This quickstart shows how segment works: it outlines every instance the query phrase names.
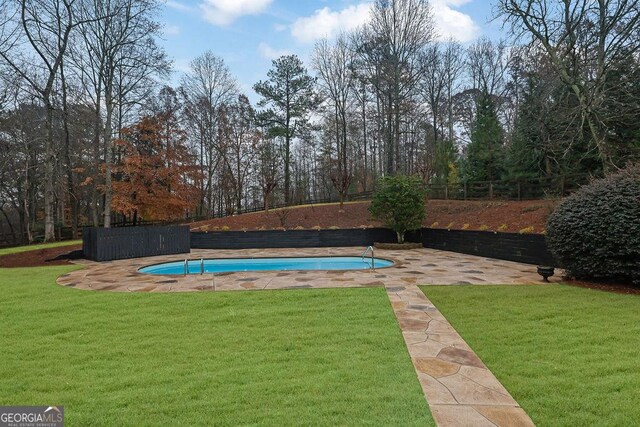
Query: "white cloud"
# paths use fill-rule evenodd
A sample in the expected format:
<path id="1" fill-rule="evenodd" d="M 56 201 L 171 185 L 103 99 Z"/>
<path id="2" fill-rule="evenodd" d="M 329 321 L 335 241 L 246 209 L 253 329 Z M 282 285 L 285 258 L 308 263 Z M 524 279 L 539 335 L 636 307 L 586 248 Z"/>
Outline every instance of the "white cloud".
<path id="1" fill-rule="evenodd" d="M 333 11 L 328 6 L 315 11 L 312 15 L 298 18 L 291 26 L 291 33 L 294 38 L 303 43 L 310 43 L 325 37 L 330 38 L 342 30 L 349 31 L 361 26 L 368 20 L 372 4 L 368 1 L 337 11 Z M 478 36 L 480 29 L 470 16 L 457 10 L 457 8 L 472 0 L 431 0 L 435 24 L 440 40 L 445 40 L 453 38 L 461 42 L 469 42 Z"/>
<path id="2" fill-rule="evenodd" d="M 365 23 L 368 19 L 372 4 L 368 2 L 350 6 L 340 11 L 333 11 L 328 7 L 316 10 L 311 16 L 298 18 L 291 26 L 291 33 L 294 38 L 303 43 L 310 43 L 322 38 L 335 36 L 339 32 L 353 30 Z"/>
<path id="3" fill-rule="evenodd" d="M 219 26 L 225 26 L 230 24 L 238 18 L 245 15 L 255 15 L 261 13 L 271 4 L 273 0 L 204 0 L 200 5 L 205 20 Z"/>
<path id="4" fill-rule="evenodd" d="M 263 42 L 258 45 L 258 50 L 261 56 L 267 59 L 273 60 L 278 58 L 284 55 L 289 55 L 292 53 L 285 49 L 275 49 L 266 43 Z"/>
<path id="5" fill-rule="evenodd" d="M 273 25 L 274 30 L 277 32 L 281 32 L 286 30 L 289 28 L 288 26 L 284 24 L 277 23 Z"/>
<path id="6" fill-rule="evenodd" d="M 163 28 L 163 34 L 169 36 L 178 35 L 181 33 L 181 29 L 179 26 L 175 25 L 165 25 Z"/>
<path id="7" fill-rule="evenodd" d="M 436 28 L 440 39 L 445 40 L 452 38 L 460 42 L 468 42 L 474 39 L 478 36 L 480 29 L 470 16 L 454 9 L 469 2 L 469 0 L 432 0 L 433 11 Z"/>

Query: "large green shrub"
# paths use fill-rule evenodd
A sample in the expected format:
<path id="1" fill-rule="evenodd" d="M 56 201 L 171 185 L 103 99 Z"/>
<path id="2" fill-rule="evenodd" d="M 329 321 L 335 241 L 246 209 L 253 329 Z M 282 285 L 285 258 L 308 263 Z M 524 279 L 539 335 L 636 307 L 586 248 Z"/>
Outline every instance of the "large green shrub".
<path id="1" fill-rule="evenodd" d="M 383 177 L 380 181 L 369 210 L 372 216 L 396 232 L 398 243 L 404 243 L 405 232 L 421 228 L 425 215 L 425 192 L 423 183 L 419 178 L 400 175 Z"/>
<path id="2" fill-rule="evenodd" d="M 559 264 L 570 276 L 581 279 L 597 279 L 630 282 L 640 286 L 640 164 L 628 168 L 606 178 L 594 181 L 566 199 L 558 206 L 548 220 L 547 229 L 547 241 L 550 249 Z"/>

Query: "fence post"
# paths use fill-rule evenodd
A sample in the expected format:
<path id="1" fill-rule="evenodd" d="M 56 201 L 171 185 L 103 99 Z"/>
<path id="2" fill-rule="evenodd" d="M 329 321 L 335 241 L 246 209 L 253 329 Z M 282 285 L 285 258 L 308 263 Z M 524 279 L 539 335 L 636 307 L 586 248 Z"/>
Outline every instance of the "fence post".
<path id="1" fill-rule="evenodd" d="M 445 184 L 445 200 L 448 200 L 448 184 Z"/>
<path id="2" fill-rule="evenodd" d="M 521 183 L 518 179 L 517 184 L 517 193 L 518 201 L 521 201 Z"/>
<path id="3" fill-rule="evenodd" d="M 489 184 L 489 199 L 493 199 L 493 181 L 490 181 Z"/>
<path id="4" fill-rule="evenodd" d="M 467 183 L 465 180 L 463 188 L 463 194 L 464 200 L 467 200 Z"/>

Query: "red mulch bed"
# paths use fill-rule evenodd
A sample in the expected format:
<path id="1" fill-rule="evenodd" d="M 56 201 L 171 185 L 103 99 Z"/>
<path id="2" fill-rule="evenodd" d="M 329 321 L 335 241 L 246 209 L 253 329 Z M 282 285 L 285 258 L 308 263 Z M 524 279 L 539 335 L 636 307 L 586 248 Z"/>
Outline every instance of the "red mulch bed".
<path id="1" fill-rule="evenodd" d="M 540 233 L 544 231 L 547 219 L 557 202 L 553 200 L 531 201 L 452 201 L 434 200 L 427 202 L 426 209 L 427 213 L 424 226 L 433 228 L 483 230 L 513 232 L 524 232 Z M 297 207 L 284 210 L 275 210 L 215 219 L 191 224 L 192 229 L 203 231 L 228 230 L 290 229 L 337 228 L 356 228 L 377 227 L 382 225 L 371 218 L 368 209 L 370 202 L 344 204 L 344 211 L 340 211 L 338 205 L 326 205 Z"/>
<path id="2" fill-rule="evenodd" d="M 629 294 L 640 295 L 640 288 L 630 285 L 626 284 L 604 283 L 598 283 L 579 281 L 580 280 L 567 279 L 562 282 L 572 286 L 582 287 L 597 290 L 621 294 Z"/>
<path id="3" fill-rule="evenodd" d="M 4 255 L 0 256 L 0 268 L 27 267 L 52 266 L 55 265 L 71 265 L 70 259 L 67 256 L 70 252 L 82 249 L 82 244 L 72 245 L 53 248 L 41 249 L 36 250 Z"/>

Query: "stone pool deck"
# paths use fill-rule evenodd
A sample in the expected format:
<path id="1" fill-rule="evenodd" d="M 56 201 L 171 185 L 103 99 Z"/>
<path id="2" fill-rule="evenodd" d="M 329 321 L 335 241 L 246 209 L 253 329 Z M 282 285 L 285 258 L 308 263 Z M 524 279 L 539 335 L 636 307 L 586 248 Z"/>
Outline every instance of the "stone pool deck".
<path id="1" fill-rule="evenodd" d="M 99 263 L 83 260 L 77 262 L 86 268 L 61 276 L 57 283 L 63 286 L 86 290 L 121 292 L 158 292 L 231 291 L 277 289 L 362 287 L 384 287 L 391 303 L 422 389 L 437 425 L 446 426 L 533 426 L 531 419 L 439 311 L 416 285 L 487 285 L 491 284 L 522 285 L 541 283 L 535 266 L 430 249 L 416 249 L 407 251 L 375 250 L 376 257 L 394 260 L 395 266 L 376 270 L 342 271 L 287 271 L 231 273 L 182 276 L 156 276 L 137 273 L 138 269 L 148 265 L 186 259 L 185 254 Z M 196 250 L 192 250 L 188 259 L 303 256 L 359 256 L 365 248 L 306 248 L 300 249 Z"/>
<path id="2" fill-rule="evenodd" d="M 61 276 L 57 281 L 60 285 L 79 289 L 124 292 L 168 292 L 245 290 L 390 286 L 417 284 L 450 285 L 487 284 L 528 284 L 541 282 L 535 266 L 444 251 L 425 249 L 401 251 L 375 249 L 376 257 L 394 260 L 395 266 L 376 270 L 322 271 L 274 271 L 229 273 L 181 276 L 164 276 L 143 274 L 136 271 L 140 268 L 149 265 L 173 261 L 196 260 L 203 258 L 221 258 L 343 256 L 360 256 L 365 248 L 305 248 L 301 249 L 193 250 L 188 254 L 151 257 L 98 263 L 84 260 L 76 261 L 87 268 Z"/>

